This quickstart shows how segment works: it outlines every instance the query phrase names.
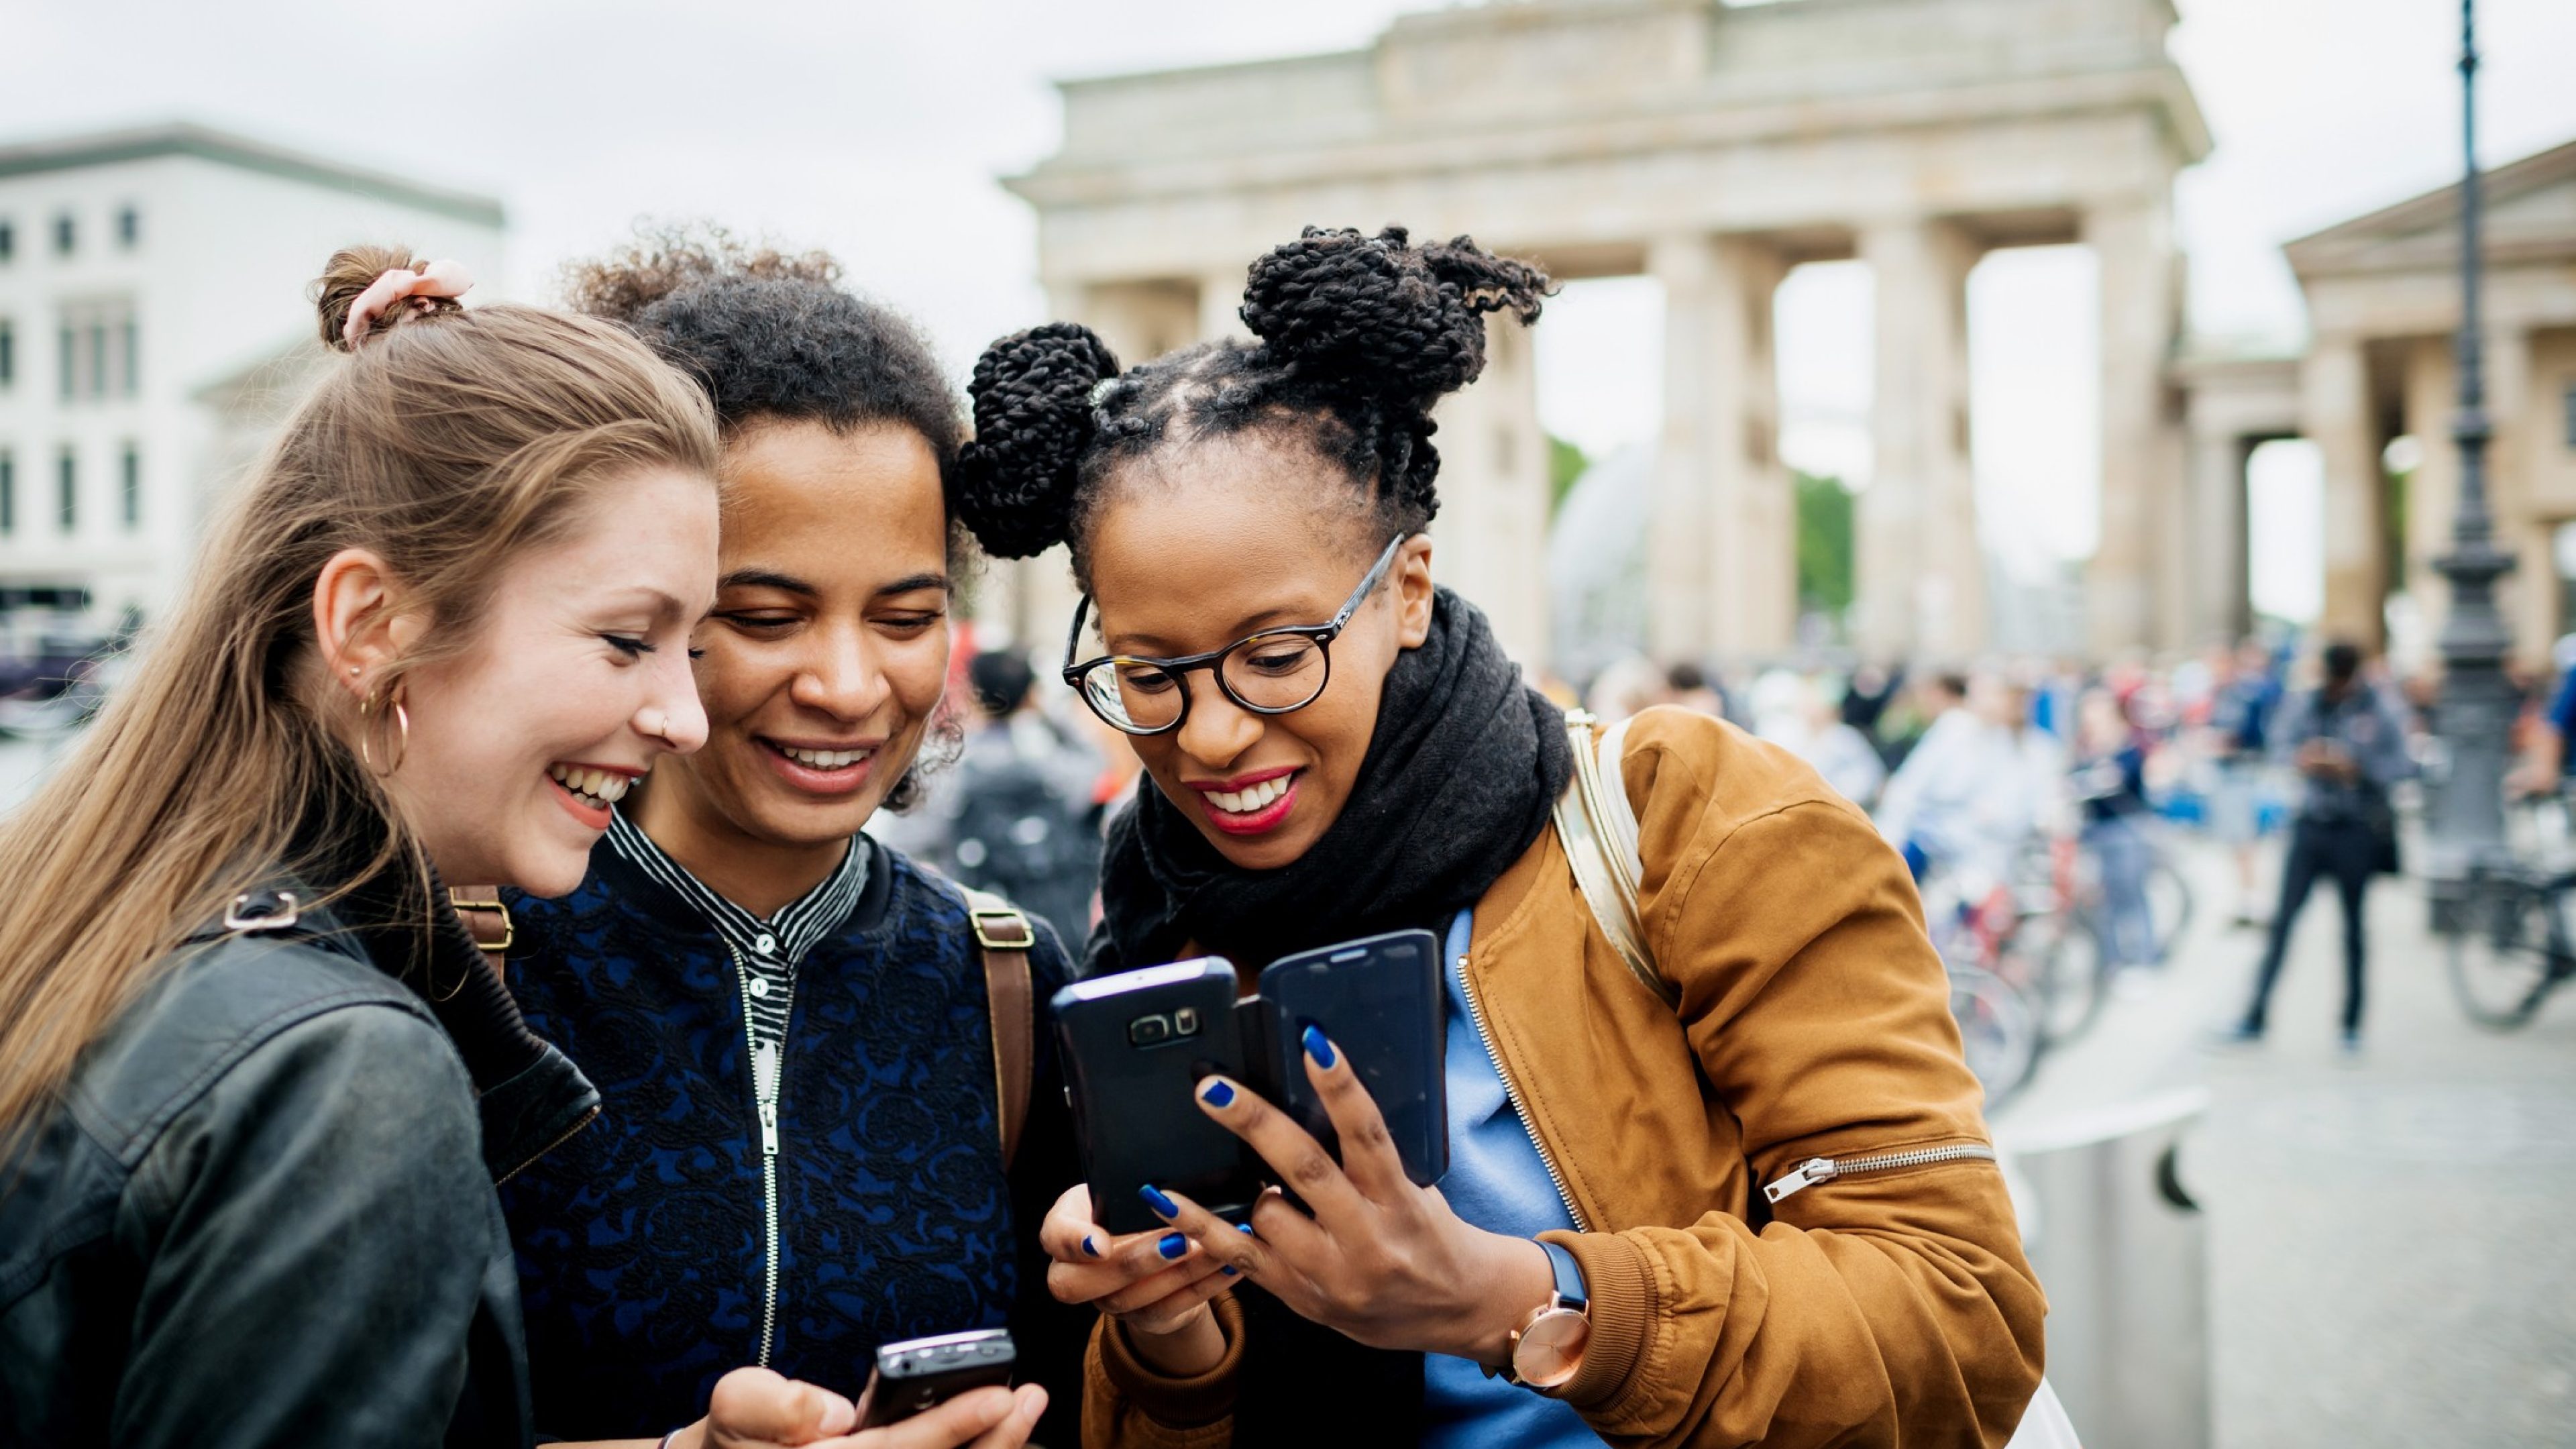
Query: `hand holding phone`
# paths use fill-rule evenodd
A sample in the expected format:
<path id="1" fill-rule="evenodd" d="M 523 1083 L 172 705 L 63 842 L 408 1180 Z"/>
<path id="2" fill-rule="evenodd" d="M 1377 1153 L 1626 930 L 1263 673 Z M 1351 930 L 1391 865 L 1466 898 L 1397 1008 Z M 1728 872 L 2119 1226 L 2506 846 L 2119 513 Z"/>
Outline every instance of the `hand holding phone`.
<path id="1" fill-rule="evenodd" d="M 994 1388 L 972 1390 L 891 1427 L 859 1430 L 861 1411 L 850 1399 L 823 1387 L 786 1378 L 767 1368 L 741 1367 L 721 1377 L 711 1394 L 708 1416 L 673 1437 L 676 1449 L 768 1449 L 827 1441 L 863 1449 L 1022 1449 L 1046 1409 L 1047 1393 L 1033 1384 L 1011 1391 Z"/>
<path id="2" fill-rule="evenodd" d="M 988 1329 L 881 1344 L 877 1351 L 875 1369 L 859 1404 L 858 1429 L 880 1428 L 911 1418 L 976 1389 L 990 1386 L 1007 1387 L 1015 1369 L 1016 1354 L 1013 1339 L 1006 1329 Z"/>
<path id="3" fill-rule="evenodd" d="M 1236 1023 L 1237 974 L 1224 958 L 1206 957 L 1073 983 L 1057 993 L 1051 1004 L 1066 1066 L 1067 1091 L 1097 1226 L 1116 1236 L 1162 1229 L 1143 1195 L 1145 1188 L 1183 1192 L 1218 1213 L 1247 1211 L 1260 1183 L 1242 1144 L 1196 1109 L 1191 1096 L 1197 1081 L 1213 1072 L 1241 1076 L 1248 1070 Z"/>
<path id="4" fill-rule="evenodd" d="M 1413 1184 L 1428 1187 L 1442 1180 L 1447 1166 L 1443 998 L 1439 939 L 1425 929 L 1392 932 L 1284 957 L 1261 972 L 1259 997 L 1266 1017 L 1267 1083 L 1256 1082 L 1340 1162 L 1340 1146 L 1324 1102 L 1299 1061 L 1304 1030 L 1318 1027 L 1345 1056 L 1381 1115 Z"/>

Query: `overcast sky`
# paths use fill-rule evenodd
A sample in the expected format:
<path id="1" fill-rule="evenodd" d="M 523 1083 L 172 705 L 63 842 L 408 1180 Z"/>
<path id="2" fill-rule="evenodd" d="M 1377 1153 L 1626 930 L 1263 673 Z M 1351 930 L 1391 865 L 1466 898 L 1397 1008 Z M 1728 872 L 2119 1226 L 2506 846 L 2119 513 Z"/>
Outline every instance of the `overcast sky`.
<path id="1" fill-rule="evenodd" d="M 562 260 L 615 243 L 639 217 L 712 217 L 740 230 L 834 250 L 857 283 L 919 316 L 960 371 L 985 339 L 1040 318 L 1031 217 L 993 181 L 1050 153 L 1059 130 L 1051 78 L 1358 47 L 1409 4 L 1396 0 L 953 0 L 897 5 L 861 0 L 451 0 L 439 6 L 354 4 L 347 0 L 0 0 L 0 140 L 182 117 L 503 198 L 512 218 L 510 291 L 544 297 Z M 2191 263 L 2190 320 L 2199 333 L 2295 347 L 2304 323 L 2278 242 L 2447 181 L 2456 173 L 2455 5 L 2447 0 L 2186 0 L 2172 41 L 2218 142 L 2213 158 L 2183 179 L 2178 212 Z M 1971 285 L 1980 484 L 1990 542 L 2014 560 L 2080 555 L 2092 545 L 2090 257 L 2054 249 L 1992 258 Z M 1552 426 L 1597 452 L 1651 434 L 1657 412 L 1653 287 L 1614 282 L 1580 288 L 1541 325 L 1543 407 Z M 1848 265 L 1796 276 L 1782 298 L 1782 377 L 1800 461 L 1864 475 L 1869 301 L 1866 270 Z M 2491 163 L 2576 138 L 2576 0 L 2484 0 L 2482 130 Z M 2269 518 L 2261 573 L 2297 574 L 2314 505 Z"/>

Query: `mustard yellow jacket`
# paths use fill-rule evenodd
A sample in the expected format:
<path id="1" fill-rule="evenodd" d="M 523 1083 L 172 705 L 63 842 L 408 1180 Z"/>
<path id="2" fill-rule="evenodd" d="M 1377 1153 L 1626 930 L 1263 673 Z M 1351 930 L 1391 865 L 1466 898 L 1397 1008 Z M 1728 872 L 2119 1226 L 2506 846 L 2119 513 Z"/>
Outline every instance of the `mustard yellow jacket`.
<path id="1" fill-rule="evenodd" d="M 1477 902 L 1467 979 L 1496 1062 L 1582 1230 L 1550 1234 L 1582 1262 L 1594 1321 L 1582 1369 L 1562 1394 L 1611 1444 L 1640 1446 L 2002 1445 L 2041 1378 L 2044 1298 L 2023 1256 L 2013 1211 L 1996 1163 L 1973 1158 L 1836 1176 L 1783 1197 L 1757 1228 L 1761 1190 L 1815 1157 L 1851 1161 L 1935 1146 L 1987 1143 L 1979 1086 L 1964 1064 L 1944 978 L 1907 871 L 1864 816 L 1792 756 L 1714 718 L 1657 708 L 1631 724 L 1620 773 L 1640 821 L 1642 924 L 1659 973 L 1681 992 L 1677 1012 L 1636 980 L 1597 927 L 1554 830 L 1546 832 Z M 1155 1375 L 1105 1319 L 1091 1349 L 1084 1422 L 1090 1447 L 1230 1444 L 1233 1375 L 1250 1343 L 1230 1300 L 1219 1300 L 1229 1353 L 1213 1373 L 1183 1383 Z"/>

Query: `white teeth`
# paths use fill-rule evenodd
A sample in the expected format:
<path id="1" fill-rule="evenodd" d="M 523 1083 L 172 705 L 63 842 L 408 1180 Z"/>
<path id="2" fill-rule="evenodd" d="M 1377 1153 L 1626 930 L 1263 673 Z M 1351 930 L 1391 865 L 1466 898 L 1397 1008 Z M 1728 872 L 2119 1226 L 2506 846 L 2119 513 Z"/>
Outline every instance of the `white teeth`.
<path id="1" fill-rule="evenodd" d="M 827 751 L 793 747 L 781 747 L 781 752 L 791 759 L 810 768 L 830 770 L 844 768 L 867 758 L 872 752 L 864 749 Z"/>
<path id="2" fill-rule="evenodd" d="M 612 804 L 623 799 L 633 783 L 632 778 L 624 775 L 612 775 L 606 780 L 598 793 L 603 800 Z"/>
<path id="3" fill-rule="evenodd" d="M 586 803 L 604 805 L 614 804 L 623 799 L 634 784 L 633 777 L 614 771 L 555 763 L 548 766 L 547 775 Z"/>
<path id="4" fill-rule="evenodd" d="M 1290 775 L 1279 777 L 1250 786 L 1240 791 L 1212 791 L 1205 796 L 1211 804 L 1229 813 L 1251 813 L 1267 807 L 1286 793 L 1294 777 Z"/>

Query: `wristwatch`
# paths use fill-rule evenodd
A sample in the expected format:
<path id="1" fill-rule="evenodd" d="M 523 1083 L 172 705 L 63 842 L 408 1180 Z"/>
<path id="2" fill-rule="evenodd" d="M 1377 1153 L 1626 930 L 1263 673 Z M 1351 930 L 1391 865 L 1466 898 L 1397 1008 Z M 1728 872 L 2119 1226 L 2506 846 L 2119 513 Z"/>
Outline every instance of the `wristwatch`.
<path id="1" fill-rule="evenodd" d="M 1574 1378 L 1581 1365 L 1589 1334 L 1588 1292 L 1579 1262 L 1569 1250 L 1553 1242 L 1538 1242 L 1550 1260 L 1555 1286 L 1548 1300 L 1534 1309 L 1510 1335 L 1508 1356 L 1497 1373 L 1507 1381 L 1544 1393 L 1560 1389 Z"/>

